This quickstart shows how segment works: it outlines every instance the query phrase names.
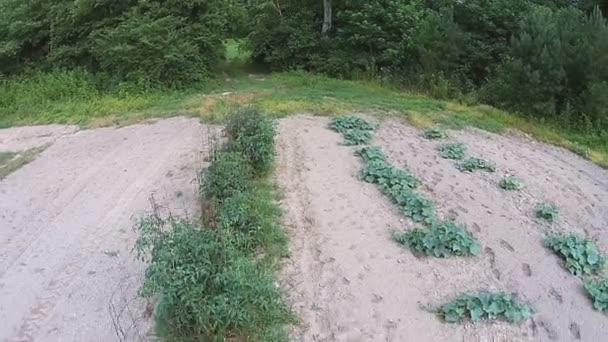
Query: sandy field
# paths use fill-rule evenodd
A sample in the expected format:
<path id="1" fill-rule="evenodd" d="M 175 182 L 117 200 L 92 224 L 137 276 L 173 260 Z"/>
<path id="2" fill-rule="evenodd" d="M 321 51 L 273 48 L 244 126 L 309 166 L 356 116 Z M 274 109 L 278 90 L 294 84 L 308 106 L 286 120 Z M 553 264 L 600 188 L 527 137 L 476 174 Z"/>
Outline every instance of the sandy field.
<path id="1" fill-rule="evenodd" d="M 584 293 L 581 280 L 571 275 L 562 267 L 559 259 L 541 245 L 547 231 L 585 233 L 596 240 L 603 251 L 608 252 L 608 172 L 568 151 L 536 142 L 520 134 L 497 135 L 472 129 L 450 132 L 450 141 L 466 143 L 469 155 L 494 160 L 499 168 L 496 173 L 462 173 L 454 167 L 454 161 L 441 158 L 435 149 L 440 142 L 423 139 L 418 130 L 396 119 L 384 120 L 374 134 L 374 144 L 380 146 L 394 165 L 409 168 L 424 183 L 420 190 L 434 201 L 441 217 L 454 219 L 468 227 L 481 243 L 483 252 L 477 257 L 441 259 L 416 256 L 391 240 L 389 228 L 408 229 L 415 227 L 374 186 L 358 180 L 361 163 L 353 153 L 357 148 L 341 145 L 342 137 L 326 128 L 329 120 L 325 118 L 301 116 L 282 120 L 278 140 L 278 182 L 284 193 L 285 225 L 291 237 L 290 258 L 285 261 L 281 283 L 290 303 L 301 318 L 301 323 L 290 331 L 295 341 L 605 341 L 608 334 L 608 317 L 594 310 Z M 518 325 L 511 325 L 504 322 L 453 324 L 444 323 L 431 311 L 461 293 L 478 290 L 506 291 L 533 305 L 537 312 L 530 320 Z M 534 219 L 533 209 L 536 204 L 545 201 L 555 202 L 560 207 L 560 221 L 553 225 Z M 498 182 L 504 175 L 516 175 L 525 181 L 527 187 L 522 191 L 506 192 L 498 187 Z"/>
<path id="2" fill-rule="evenodd" d="M 131 252 L 137 235 L 132 229 L 136 220 L 150 210 L 151 195 L 160 207 L 182 216 L 197 216 L 197 175 L 203 164 L 206 147 L 208 130 L 195 119 L 174 118 L 121 128 L 107 128 L 84 130 L 69 126 L 22 127 L 0 130 L 0 151 L 19 151 L 37 146 L 50 145 L 37 159 L 0 181 L 0 323 L 0 341 L 136 341 L 148 339 L 152 306 L 136 296 L 145 268 Z"/>

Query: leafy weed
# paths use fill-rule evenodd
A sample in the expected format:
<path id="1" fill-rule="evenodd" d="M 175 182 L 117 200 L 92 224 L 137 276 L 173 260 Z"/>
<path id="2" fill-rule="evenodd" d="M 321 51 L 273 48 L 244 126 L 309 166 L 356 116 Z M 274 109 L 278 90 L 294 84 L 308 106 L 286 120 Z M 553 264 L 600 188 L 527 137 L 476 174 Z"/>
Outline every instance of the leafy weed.
<path id="1" fill-rule="evenodd" d="M 238 110 L 231 116 L 226 126 L 226 131 L 229 138 L 228 149 L 240 152 L 248 159 L 250 164 L 257 173 L 263 174 L 269 171 L 274 160 L 274 141 L 275 129 L 273 121 L 265 115 L 258 109 L 254 107 L 245 107 Z"/>
<path id="2" fill-rule="evenodd" d="M 539 203 L 535 208 L 535 213 L 536 217 L 544 219 L 550 222 L 555 222 L 558 220 L 559 216 L 559 210 L 557 206 L 553 204 L 549 203 Z"/>
<path id="3" fill-rule="evenodd" d="M 496 172 L 496 165 L 492 162 L 479 158 L 471 157 L 457 164 L 456 166 L 460 171 L 465 172 L 472 172 L 476 170 L 481 170 L 489 172 Z"/>
<path id="4" fill-rule="evenodd" d="M 450 143 L 441 145 L 437 148 L 443 158 L 450 159 L 459 160 L 463 159 L 465 155 L 467 150 L 465 145 L 461 143 Z"/>
<path id="5" fill-rule="evenodd" d="M 608 311 L 608 278 L 603 279 L 595 280 L 589 280 L 585 282 L 584 286 L 589 296 L 592 300 L 595 309 L 601 311 Z"/>
<path id="6" fill-rule="evenodd" d="M 518 301 L 510 294 L 502 293 L 481 292 L 476 294 L 465 294 L 440 307 L 439 312 L 447 322 L 454 323 L 460 322 L 467 319 L 474 321 L 503 319 L 510 322 L 520 322 L 529 318 L 534 312 L 532 307 Z"/>
<path id="7" fill-rule="evenodd" d="M 437 223 L 428 229 L 416 229 L 406 232 L 393 232 L 393 238 L 400 243 L 417 252 L 436 257 L 443 258 L 449 257 L 455 255 L 459 256 L 476 255 L 480 252 L 480 245 L 470 232 L 463 227 L 451 221 Z"/>
<path id="8" fill-rule="evenodd" d="M 591 240 L 579 235 L 571 234 L 551 234 L 545 240 L 543 244 L 554 252 L 565 261 L 565 268 L 574 275 L 579 276 L 590 274 L 595 274 L 599 272 L 605 263 L 605 257 L 602 256 L 595 243 Z"/>
<path id="9" fill-rule="evenodd" d="M 504 178 L 499 182 L 499 185 L 502 189 L 510 191 L 519 190 L 523 188 L 524 188 L 524 184 L 522 180 L 514 176 L 508 176 Z"/>

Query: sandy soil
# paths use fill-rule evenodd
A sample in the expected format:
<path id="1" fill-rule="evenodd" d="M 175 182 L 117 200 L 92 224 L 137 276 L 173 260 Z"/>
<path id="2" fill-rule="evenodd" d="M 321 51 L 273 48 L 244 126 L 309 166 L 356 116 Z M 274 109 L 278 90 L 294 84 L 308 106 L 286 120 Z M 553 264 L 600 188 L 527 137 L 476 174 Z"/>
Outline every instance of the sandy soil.
<path id="1" fill-rule="evenodd" d="M 135 125 L 118 129 L 110 128 L 78 131 L 76 127 L 54 126 L 0 130 L 0 150 L 15 151 L 52 143 L 37 159 L 0 182 L 0 320 L 0 341 L 133 341 L 144 339 L 150 324 L 150 305 L 137 298 L 136 291 L 141 282 L 144 265 L 136 260 L 131 252 L 137 234 L 132 229 L 135 220 L 151 208 L 149 199 L 152 194 L 158 204 L 178 215 L 195 215 L 197 208 L 197 173 L 202 167 L 208 130 L 194 119 L 174 118 L 153 123 Z"/>
<path id="2" fill-rule="evenodd" d="M 608 172 L 569 152 L 516 135 L 501 136 L 475 130 L 453 131 L 450 140 L 467 143 L 470 155 L 494 160 L 498 166 L 497 173 L 460 173 L 451 161 L 440 158 L 435 148 L 440 143 L 421 138 L 419 131 L 397 120 L 384 121 L 375 134 L 375 143 L 383 148 L 393 164 L 410 168 L 424 183 L 422 191 L 434 200 L 441 215 L 467 225 L 483 245 L 483 253 L 477 257 L 442 259 L 418 257 L 390 240 L 389 227 L 407 229 L 413 227 L 373 185 L 359 181 L 357 175 L 361 166 L 353 148 L 340 145 L 342 137 L 326 128 L 326 118 L 294 117 L 281 121 L 278 142 L 278 181 L 284 192 L 285 224 L 291 236 L 290 257 L 285 264 L 281 283 L 302 323 L 291 331 L 294 341 L 603 341 L 608 334 L 608 318 L 595 310 L 583 292 L 581 281 L 563 269 L 558 258 L 541 246 L 543 237 L 547 230 L 581 232 L 595 238 L 604 251 L 608 253 Z M 519 325 L 510 325 L 505 322 L 455 325 L 443 323 L 430 310 L 463 292 L 476 290 L 507 291 L 534 305 L 537 311 L 531 320 Z M 562 209 L 559 223 L 551 225 L 533 219 L 533 206 L 540 201 L 554 201 Z M 527 183 L 527 188 L 518 192 L 505 192 L 496 185 L 507 174 L 517 175 Z"/>

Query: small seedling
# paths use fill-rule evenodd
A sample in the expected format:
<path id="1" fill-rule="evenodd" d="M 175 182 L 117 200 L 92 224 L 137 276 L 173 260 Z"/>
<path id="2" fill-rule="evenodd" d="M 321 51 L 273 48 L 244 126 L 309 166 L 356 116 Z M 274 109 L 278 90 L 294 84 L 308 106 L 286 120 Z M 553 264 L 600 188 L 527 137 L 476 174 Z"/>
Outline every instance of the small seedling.
<path id="1" fill-rule="evenodd" d="M 425 130 L 423 134 L 423 136 L 427 139 L 440 139 L 447 138 L 448 136 L 447 132 L 444 130 L 436 128 L 430 128 L 426 130 Z"/>
<path id="2" fill-rule="evenodd" d="M 547 237 L 544 242 L 545 246 L 553 251 L 561 258 L 565 261 L 564 265 L 567 270 L 574 275 L 579 276 L 598 273 L 601 269 L 605 262 L 605 258 L 601 254 L 593 241 L 582 236 L 573 234 L 552 234 Z"/>
<path id="3" fill-rule="evenodd" d="M 559 210 L 557 206 L 553 204 L 549 203 L 540 203 L 535 207 L 535 211 L 536 217 L 544 219 L 550 222 L 555 222 L 558 220 L 559 216 Z"/>
<path id="4" fill-rule="evenodd" d="M 499 182 L 499 185 L 502 189 L 510 191 L 519 190 L 523 188 L 524 186 L 523 181 L 518 178 L 514 176 L 508 176 L 504 178 Z"/>
<path id="5" fill-rule="evenodd" d="M 393 238 L 400 243 L 417 252 L 440 258 L 444 258 L 456 255 L 460 256 L 477 255 L 480 251 L 480 245 L 470 232 L 463 227 L 451 221 L 436 223 L 429 229 L 415 229 L 408 232 L 393 232 Z"/>
<path id="6" fill-rule="evenodd" d="M 494 163 L 483 159 L 471 157 L 457 164 L 456 166 L 460 171 L 464 172 L 466 171 L 471 172 L 477 170 L 481 170 L 489 172 L 496 172 L 496 167 Z"/>
<path id="7" fill-rule="evenodd" d="M 595 309 L 601 311 L 608 311 L 608 278 L 603 279 L 595 280 L 589 280 L 585 282 L 584 286 L 589 296 L 592 300 Z"/>
<path id="8" fill-rule="evenodd" d="M 450 143 L 441 145 L 437 148 L 443 158 L 450 159 L 459 160 L 463 159 L 465 155 L 467 150 L 465 145 L 461 143 Z"/>
<path id="9" fill-rule="evenodd" d="M 467 319 L 474 321 L 503 319 L 510 322 L 520 322 L 529 318 L 534 313 L 534 309 L 529 305 L 522 303 L 517 300 L 510 294 L 502 293 L 483 292 L 476 294 L 465 294 L 460 296 L 454 300 L 440 307 L 439 312 L 447 322 L 454 323 L 460 322 Z"/>

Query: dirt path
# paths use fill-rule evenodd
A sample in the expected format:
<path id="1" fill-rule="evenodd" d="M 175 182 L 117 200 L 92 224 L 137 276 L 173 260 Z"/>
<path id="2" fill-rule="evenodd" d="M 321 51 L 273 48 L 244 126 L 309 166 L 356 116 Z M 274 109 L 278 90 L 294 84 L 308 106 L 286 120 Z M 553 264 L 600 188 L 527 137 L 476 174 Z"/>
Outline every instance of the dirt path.
<path id="1" fill-rule="evenodd" d="M 207 130 L 194 119 L 174 118 L 150 124 L 142 124 L 116 129 L 112 128 L 78 131 L 74 128 L 57 126 L 47 129 L 48 133 L 38 134 L 41 128 L 0 130 L 0 150 L 14 150 L 52 143 L 37 159 L 0 182 L 0 323 L 0 341 L 134 341 L 144 337 L 150 322 L 145 302 L 137 299 L 136 292 L 141 282 L 143 264 L 134 260 L 131 250 L 136 236 L 132 229 L 134 221 L 150 208 L 149 198 L 153 194 L 157 203 L 180 215 L 195 215 L 197 208 L 197 187 L 195 178 L 202 165 Z"/>
<path id="2" fill-rule="evenodd" d="M 413 227 L 374 186 L 359 181 L 357 177 L 361 164 L 353 154 L 355 148 L 340 145 L 342 137 L 326 129 L 327 118 L 295 117 L 281 121 L 278 142 L 278 181 L 285 194 L 282 204 L 286 210 L 285 222 L 291 236 L 291 256 L 284 267 L 282 285 L 302 322 L 292 333 L 295 341 L 602 341 L 608 334 L 608 318 L 593 309 L 583 292 L 580 280 L 565 271 L 557 258 L 541 246 L 544 233 L 549 230 L 584 232 L 597 239 L 601 248 L 608 253 L 608 172 L 568 152 L 520 137 L 495 135 L 473 130 L 451 132 L 454 140 L 467 143 L 469 154 L 497 161 L 499 171 L 494 174 L 464 174 L 455 169 L 452 161 L 441 159 L 435 149 L 438 143 L 422 139 L 416 129 L 397 121 L 385 121 L 375 134 L 375 144 L 381 146 L 393 164 L 410 168 L 424 183 L 422 191 L 433 199 L 442 217 L 451 218 L 467 225 L 483 245 L 483 254 L 474 258 L 455 258 L 447 259 L 419 258 L 391 241 L 388 227 L 407 228 Z M 463 291 L 494 290 L 512 292 L 536 307 L 537 311 L 532 320 L 518 326 L 504 323 L 451 325 L 443 323 L 429 310 L 449 300 Z M 532 209 L 538 201 L 555 201 L 561 207 L 561 222 L 552 226 L 533 220 Z M 509 172 L 523 178 L 529 186 L 521 192 L 507 193 L 497 187 L 498 180 Z"/>

